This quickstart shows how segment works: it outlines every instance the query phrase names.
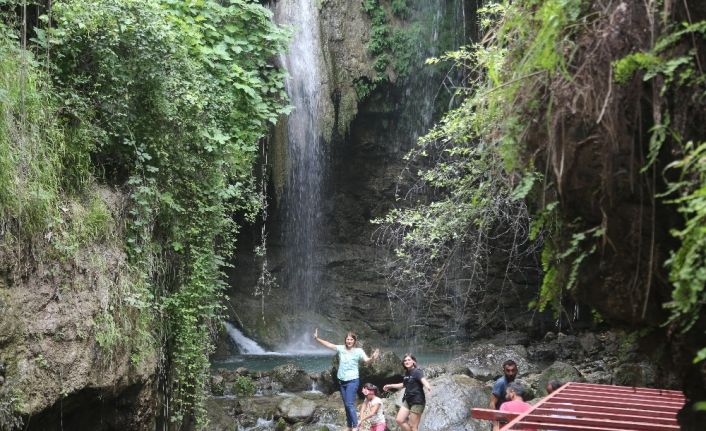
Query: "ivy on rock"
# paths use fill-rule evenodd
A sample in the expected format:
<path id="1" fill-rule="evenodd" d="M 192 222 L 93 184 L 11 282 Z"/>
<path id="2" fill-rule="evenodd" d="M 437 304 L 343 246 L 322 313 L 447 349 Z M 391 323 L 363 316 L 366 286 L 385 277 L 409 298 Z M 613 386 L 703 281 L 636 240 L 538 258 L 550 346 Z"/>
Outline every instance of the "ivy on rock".
<path id="1" fill-rule="evenodd" d="M 58 180 L 46 183 L 51 194 L 84 193 L 91 185 L 105 183 L 124 190 L 130 196 L 124 242 L 134 276 L 127 305 L 139 318 L 141 331 L 149 332 L 147 348 L 161 349 L 163 386 L 170 400 L 166 414 L 177 425 L 194 417 L 199 428 L 205 427 L 204 398 L 214 324 L 220 320 L 225 276 L 222 272 L 235 248 L 236 213 L 252 220 L 261 207 L 253 172 L 260 141 L 280 115 L 289 113 L 283 73 L 271 61 L 285 49 L 289 33 L 273 24 L 270 11 L 255 1 L 237 0 L 187 2 L 172 0 L 78 0 L 51 2 L 50 8 L 36 7 L 40 14 L 30 47 L 37 55 L 36 68 L 45 70 L 51 81 L 50 95 L 57 107 L 50 136 L 37 134 L 39 140 L 53 139 L 63 147 L 43 161 Z M 109 332 L 99 334 L 100 348 L 107 349 L 126 341 L 134 323 L 119 318 L 120 309 L 99 317 Z M 30 191 L 0 187 L 0 198 L 11 204 L 15 195 Z M 0 150 L 2 167 L 12 159 Z M 139 361 L 146 352 L 135 350 L 132 358 Z"/>

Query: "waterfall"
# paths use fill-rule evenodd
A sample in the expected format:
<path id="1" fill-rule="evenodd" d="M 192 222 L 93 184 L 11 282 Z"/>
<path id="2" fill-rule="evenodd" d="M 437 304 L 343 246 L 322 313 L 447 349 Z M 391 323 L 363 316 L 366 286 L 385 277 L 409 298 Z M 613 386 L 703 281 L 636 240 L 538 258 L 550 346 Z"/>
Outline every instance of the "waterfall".
<path id="1" fill-rule="evenodd" d="M 319 125 L 320 109 L 321 78 L 318 65 L 321 51 L 318 34 L 317 10 L 312 0 L 281 0 L 276 3 L 275 15 L 279 24 L 290 26 L 294 32 L 289 51 L 281 59 L 288 72 L 286 87 L 294 109 L 288 120 L 287 168 L 288 172 L 284 202 L 285 215 L 284 234 L 286 265 L 283 275 L 284 286 L 289 289 L 293 307 L 300 310 L 315 310 L 318 300 L 318 289 L 321 277 L 315 258 L 320 252 L 322 237 L 321 231 L 322 217 L 321 200 L 323 179 L 326 167 L 324 149 Z"/>
<path id="2" fill-rule="evenodd" d="M 228 334 L 240 351 L 241 354 L 256 355 L 261 355 L 270 354 L 273 352 L 268 352 L 261 347 L 253 340 L 248 338 L 239 330 L 235 326 L 228 322 L 224 322 L 225 327 Z"/>
<path id="3" fill-rule="evenodd" d="M 414 74 L 407 79 L 404 85 L 405 98 L 400 101 L 400 121 L 394 132 L 394 140 L 403 152 L 414 146 L 420 136 L 426 135 L 443 111 L 449 107 L 451 102 L 439 103 L 451 99 L 448 89 L 460 83 L 460 77 L 452 73 L 445 74 L 449 70 L 418 64 Z M 424 38 L 418 40 L 416 47 L 423 57 L 437 57 L 447 51 L 456 49 L 468 42 L 465 24 L 465 0 L 412 0 L 413 11 L 409 21 L 422 24 Z M 415 295 L 408 295 L 408 286 L 400 285 L 393 288 L 400 289 L 397 294 L 406 300 L 394 302 L 392 306 L 402 329 L 400 335 L 406 342 L 413 346 L 417 344 L 417 337 L 422 331 L 416 326 L 419 321 L 428 317 L 428 298 L 420 292 Z M 466 300 L 468 288 L 464 290 L 447 281 L 443 285 L 448 289 L 444 293 L 448 299 L 446 306 L 452 317 L 443 323 L 445 334 L 455 334 L 461 332 L 462 326 L 466 321 Z M 450 261 L 451 274 L 459 262 Z M 412 178 L 417 171 L 415 167 L 409 171 Z M 419 191 L 422 196 L 426 191 Z"/>

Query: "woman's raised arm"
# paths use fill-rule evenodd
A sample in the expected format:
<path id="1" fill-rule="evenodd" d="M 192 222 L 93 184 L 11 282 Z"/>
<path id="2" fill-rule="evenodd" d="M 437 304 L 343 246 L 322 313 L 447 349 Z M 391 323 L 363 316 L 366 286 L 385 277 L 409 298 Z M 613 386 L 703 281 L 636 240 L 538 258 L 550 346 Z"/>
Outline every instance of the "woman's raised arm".
<path id="1" fill-rule="evenodd" d="M 318 333 L 318 328 L 316 328 L 314 332 L 314 339 L 318 342 L 324 346 L 333 350 L 337 350 L 337 349 L 336 345 L 330 342 L 323 339 L 319 338 Z"/>
<path id="2" fill-rule="evenodd" d="M 368 357 L 363 351 L 363 362 L 367 364 L 374 360 L 376 360 L 379 358 L 380 354 L 380 353 L 379 349 L 376 349 L 372 352 L 371 357 Z"/>

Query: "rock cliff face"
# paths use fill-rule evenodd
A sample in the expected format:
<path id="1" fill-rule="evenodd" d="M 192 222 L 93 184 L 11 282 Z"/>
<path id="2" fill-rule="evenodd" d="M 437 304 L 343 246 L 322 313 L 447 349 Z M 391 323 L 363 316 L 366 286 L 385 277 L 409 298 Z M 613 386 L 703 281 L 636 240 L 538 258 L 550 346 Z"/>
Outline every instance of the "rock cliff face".
<path id="1" fill-rule="evenodd" d="M 316 313 L 292 306 L 291 287 L 283 284 L 287 264 L 286 231 L 288 214 L 285 202 L 288 173 L 287 133 L 286 118 L 277 127 L 270 146 L 271 180 L 268 214 L 265 227 L 267 231 L 267 257 L 270 270 L 277 282 L 266 287 L 264 298 L 255 296 L 262 260 L 251 252 L 261 239 L 261 225 L 243 232 L 233 273 L 231 293 L 235 318 L 247 333 L 270 346 L 281 345 L 289 337 L 292 326 L 302 326 L 301 322 L 339 329 L 350 327 L 362 332 L 376 332 L 385 328 L 385 297 L 384 281 L 379 272 L 377 253 L 370 240 L 369 218 L 375 205 L 383 205 L 387 198 L 381 198 L 385 188 L 390 188 L 392 174 L 385 179 L 386 184 L 371 194 L 370 185 L 358 187 L 355 193 L 347 198 L 342 198 L 340 165 L 336 163 L 341 152 L 348 151 L 349 157 L 343 164 L 359 168 L 357 186 L 369 182 L 381 174 L 376 167 L 367 166 L 360 168 L 366 162 L 351 155 L 351 149 L 361 144 L 352 142 L 351 122 L 358 114 L 359 104 L 353 81 L 361 77 L 373 78 L 372 60 L 365 47 L 370 35 L 370 22 L 359 2 L 341 1 L 322 1 L 317 9 L 317 30 L 321 51 L 317 56 L 321 73 L 319 108 L 319 125 L 325 153 L 325 165 L 330 168 L 324 173 L 322 197 L 321 241 L 311 257 L 317 270 L 323 275 L 320 286 L 310 286 L 325 291 Z M 367 142 L 363 144 L 373 157 L 389 153 L 384 142 Z M 360 317 L 363 313 L 369 317 L 361 327 Z"/>
<path id="2" fill-rule="evenodd" d="M 662 100 L 658 90 L 638 79 L 628 86 L 613 85 L 610 63 L 638 50 L 650 49 L 649 20 L 643 5 L 629 2 L 612 2 L 609 8 L 594 11 L 592 27 L 578 36 L 572 57 L 573 79 L 552 83 L 554 117 L 549 127 L 538 127 L 530 138 L 530 152 L 541 151 L 540 170 L 548 172 L 557 188 L 556 196 L 566 220 L 581 220 L 583 230 L 599 226 L 606 230 L 604 244 L 582 264 L 574 300 L 599 311 L 610 324 L 639 331 L 641 351 L 649 358 L 643 363 L 622 366 L 619 373 L 641 372 L 645 375 L 631 383 L 683 388 L 694 401 L 705 398 L 706 366 L 691 363 L 699 347 L 703 346 L 703 318 L 687 338 L 660 327 L 667 317 L 662 305 L 669 300 L 672 287 L 662 264 L 675 245 L 669 229 L 679 225 L 680 216 L 670 207 L 650 198 L 656 189 L 663 189 L 662 165 L 647 173 L 641 172 L 648 149 L 650 121 L 658 105 L 670 110 L 683 126 L 693 117 L 688 135 L 702 143 L 704 130 L 693 130 L 703 121 L 703 112 L 689 112 L 689 94 L 673 94 Z M 340 336 L 344 329 L 354 329 L 373 341 L 404 333 L 392 323 L 383 270 L 386 251 L 376 245 L 376 227 L 368 222 L 398 203 L 395 199 L 397 179 L 405 164 L 402 156 L 439 111 L 425 105 L 424 89 L 434 78 L 419 71 L 414 79 L 399 79 L 387 69 L 388 79 L 363 98 L 355 98 L 355 84 L 360 78 L 375 79 L 372 56 L 363 48 L 371 36 L 369 18 L 351 2 L 322 0 L 319 12 L 319 27 L 326 69 L 324 134 L 330 168 L 326 180 L 324 213 L 320 224 L 326 228 L 322 245 L 315 253 L 325 292 L 316 310 L 293 311 L 287 285 L 267 285 L 265 298 L 253 296 L 261 260 L 248 251 L 260 243 L 260 226 L 244 233 L 233 277 L 233 316 L 248 334 L 275 347 L 287 337 L 288 327 L 296 321 L 320 326 Z M 267 220 L 269 268 L 276 278 L 286 265 L 281 233 L 283 214 L 279 199 L 287 175 L 274 173 L 270 215 Z M 512 313 L 525 307 L 540 278 L 537 262 L 528 262 L 529 271 L 509 275 L 516 290 L 504 299 L 510 327 L 520 327 L 526 316 Z M 442 333 L 447 322 L 456 318 L 452 310 L 443 309 L 429 322 L 432 332 Z M 276 172 L 286 172 L 282 133 L 272 143 Z M 684 2 L 690 9 L 681 11 L 681 21 L 706 19 L 706 10 L 695 2 Z M 481 331 L 482 320 L 465 317 L 461 328 L 466 336 Z M 492 293 L 506 274 L 490 270 L 487 282 Z M 685 411 L 684 427 L 697 430 L 703 420 Z M 503 268 L 501 256 L 493 264 Z M 666 2 L 678 10 L 683 6 Z M 704 52 L 702 43 L 694 49 Z"/>
<path id="3" fill-rule="evenodd" d="M 614 62 L 634 52 L 649 52 L 655 43 L 648 29 L 653 25 L 653 14 L 647 5 L 623 1 L 613 3 L 609 8 L 592 8 L 596 18 L 590 26 L 576 36 L 576 50 L 571 59 L 572 81 L 556 78 L 551 84 L 553 110 L 547 129 L 535 129 L 530 150 L 539 153 L 540 170 L 549 172 L 565 221 L 580 220 L 580 230 L 598 226 L 605 230 L 596 251 L 582 264 L 576 294 L 577 300 L 596 309 L 612 324 L 630 328 L 643 334 L 641 345 L 658 367 L 675 371 L 681 382 L 662 380 L 654 383 L 660 387 L 681 387 L 692 400 L 705 399 L 706 365 L 692 363 L 698 349 L 704 345 L 703 333 L 706 322 L 702 316 L 687 336 L 674 327 L 664 329 L 669 313 L 663 305 L 670 301 L 674 285 L 670 281 L 666 261 L 679 244 L 669 230 L 678 228 L 683 222 L 674 205 L 659 196 L 667 187 L 665 182 L 671 180 L 665 166 L 680 155 L 681 145 L 666 140 L 655 164 L 648 164 L 651 147 L 650 128 L 670 117 L 674 119 L 670 127 L 684 141 L 704 142 L 703 97 L 694 97 L 684 88 L 677 86 L 662 90 L 663 82 L 645 79 L 638 73 L 627 84 L 617 85 L 610 73 Z M 665 8 L 665 15 L 673 14 L 675 22 L 697 22 L 706 18 L 706 9 L 701 2 L 682 2 Z M 703 421 L 688 405 L 684 412 L 683 429 L 698 429 Z M 702 59 L 706 48 L 703 39 L 694 38 L 674 50 L 694 50 Z"/>
<path id="4" fill-rule="evenodd" d="M 133 323 L 135 318 L 122 308 L 125 283 L 131 283 L 124 253 L 121 248 L 107 241 L 86 245 L 59 259 L 48 245 L 51 237 L 33 242 L 32 246 L 0 249 L 0 427 L 5 429 L 18 419 L 6 415 L 10 410 L 1 408 L 13 405 L 24 414 L 25 429 L 35 430 L 62 429 L 149 429 L 154 413 L 154 393 L 151 379 L 157 369 L 154 352 L 146 352 L 138 363 L 131 360 L 130 338 L 137 338 L 134 333 L 122 333 L 125 324 Z M 120 215 L 122 198 L 119 194 L 103 190 L 100 195 L 117 219 Z"/>
<path id="5" fill-rule="evenodd" d="M 398 204 L 398 183 L 405 166 L 404 155 L 448 106 L 450 94 L 444 87 L 446 70 L 423 65 L 424 59 L 458 47 L 474 35 L 476 1 L 407 1 L 410 9 L 403 17 L 392 14 L 389 2 L 379 1 L 388 17 L 387 32 L 407 32 L 407 52 L 412 58 L 411 72 L 403 73 L 391 63 L 382 71 L 374 66 L 378 60 L 367 47 L 374 35 L 371 31 L 372 20 L 357 1 L 329 0 L 320 2 L 317 11 L 322 75 L 320 103 L 320 132 L 324 141 L 327 169 L 323 178 L 321 226 L 321 242 L 310 257 L 321 275 L 319 285 L 310 287 L 321 290 L 316 306 L 304 309 L 298 307 L 284 276 L 288 261 L 286 247 L 287 209 L 284 204 L 288 177 L 287 126 L 279 124 L 270 145 L 271 180 L 268 214 L 265 224 L 268 267 L 275 279 L 274 283 L 258 283 L 263 261 L 251 251 L 261 243 L 262 224 L 243 231 L 231 280 L 232 317 L 247 334 L 272 347 L 280 347 L 295 334 L 318 325 L 339 335 L 351 328 L 367 338 L 389 340 L 390 335 L 422 341 L 429 336 L 421 329 L 408 330 L 416 318 L 413 307 L 401 311 L 404 319 L 392 319 L 391 307 L 400 305 L 398 298 L 388 298 L 384 266 L 390 252 L 376 243 L 380 238 L 378 227 L 370 222 Z M 537 272 L 528 276 L 506 275 L 504 258 L 497 257 L 486 280 L 488 308 L 508 311 L 511 317 L 501 316 L 511 327 L 527 321 L 523 313 L 538 281 Z M 473 315 L 469 308 L 450 306 L 435 312 L 429 320 L 429 334 L 452 332 L 457 340 L 463 340 L 480 330 L 493 330 L 488 316 Z M 499 292 L 509 283 L 521 301 L 507 302 Z M 373 91 L 361 93 L 360 85 Z M 284 8 L 280 0 L 276 7 Z M 467 274 L 457 274 L 462 280 Z"/>

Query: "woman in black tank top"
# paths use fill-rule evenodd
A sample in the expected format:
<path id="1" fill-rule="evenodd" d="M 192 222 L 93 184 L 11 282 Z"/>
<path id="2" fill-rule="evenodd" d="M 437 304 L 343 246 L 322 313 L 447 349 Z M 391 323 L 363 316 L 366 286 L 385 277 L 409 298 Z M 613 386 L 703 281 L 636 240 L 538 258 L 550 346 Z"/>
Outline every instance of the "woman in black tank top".
<path id="1" fill-rule="evenodd" d="M 405 373 L 402 383 L 383 385 L 383 390 L 406 388 L 403 398 L 403 403 L 396 417 L 396 421 L 402 430 L 407 431 L 417 431 L 421 416 L 426 404 L 426 398 L 424 389 L 431 394 L 432 388 L 422 372 L 417 366 L 416 358 L 412 355 L 408 353 L 404 355 L 402 363 L 405 369 Z"/>

